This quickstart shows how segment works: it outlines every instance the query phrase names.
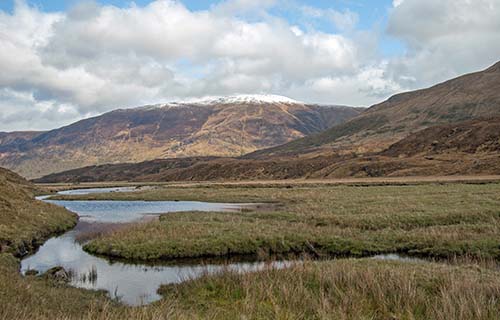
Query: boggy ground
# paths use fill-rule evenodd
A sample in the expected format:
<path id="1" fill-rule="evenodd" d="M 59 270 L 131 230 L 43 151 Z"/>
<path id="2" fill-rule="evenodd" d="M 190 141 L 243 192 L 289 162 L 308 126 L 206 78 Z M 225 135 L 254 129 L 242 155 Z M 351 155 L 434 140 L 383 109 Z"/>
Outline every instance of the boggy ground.
<path id="1" fill-rule="evenodd" d="M 92 253 L 130 259 L 146 260 L 237 255 L 259 255 L 295 253 L 305 252 L 318 256 L 367 256 L 380 253 L 396 252 L 429 257 L 448 258 L 458 256 L 500 259 L 500 183 L 476 184 L 457 183 L 451 184 L 428 184 L 414 185 L 364 186 L 285 185 L 268 187 L 252 185 L 171 186 L 166 186 L 140 192 L 77 196 L 70 199 L 191 200 L 226 202 L 243 202 L 274 203 L 279 205 L 255 211 L 247 210 L 237 213 L 171 213 L 163 215 L 158 221 L 131 225 L 93 240 L 84 247 Z"/>
<path id="2" fill-rule="evenodd" d="M 283 270 L 270 269 L 254 273 L 238 274 L 228 271 L 175 285 L 160 287 L 164 299 L 151 305 L 131 308 L 111 300 L 102 292 L 94 292 L 70 287 L 39 276 L 22 277 L 19 273 L 19 261 L 8 251 L 0 255 L 0 319 L 257 319 L 498 319 L 500 315 L 500 272 L 495 261 L 469 261 L 452 264 L 344 259 L 325 261 L 306 261 Z M 294 223 L 308 228 L 304 230 L 308 235 L 312 225 L 326 229 L 334 221 L 343 221 L 345 229 L 370 232 L 368 225 L 373 223 L 373 230 L 380 229 L 380 224 L 390 225 L 389 230 L 412 229 L 430 230 L 425 221 L 433 221 L 437 229 L 432 235 L 437 238 L 442 232 L 440 228 L 453 227 L 468 231 L 477 238 L 492 239 L 497 224 L 499 184 L 478 185 L 448 185 L 369 187 L 346 187 L 256 188 L 234 187 L 162 189 L 141 194 L 113 194 L 114 197 L 138 197 L 182 199 L 229 201 L 278 201 L 286 206 L 278 212 L 245 212 L 234 216 L 234 223 L 230 221 L 226 228 L 233 232 L 240 220 L 246 220 L 240 225 L 244 231 L 252 222 L 262 227 L 268 221 L 278 227 L 280 221 L 287 227 Z M 216 232 L 222 230 L 220 224 L 231 217 L 227 215 L 192 213 L 184 221 L 181 215 L 172 215 L 184 228 L 206 215 L 216 227 L 213 232 L 214 237 L 220 239 Z M 31 233 L 9 233 L 12 240 L 47 232 L 52 224 L 46 224 L 44 219 L 34 219 L 30 225 Z M 51 206 L 46 208 L 46 217 L 60 221 L 54 225 L 64 225 L 75 218 L 68 213 L 60 214 Z M 5 230 L 24 230 L 25 218 L 2 220 Z M 35 205 L 33 200 L 25 199 L 15 205 L 26 210 Z M 463 238 L 459 231 L 446 235 L 450 242 Z M 485 221 L 492 223 L 492 229 L 481 237 L 480 230 L 487 230 Z M 183 239 L 187 242 L 197 234 L 186 233 Z M 469 250 L 479 256 L 485 246 L 478 245 L 477 251 Z M 149 226 L 163 227 L 164 221 Z M 448 225 L 438 221 L 452 221 Z"/>
<path id="3" fill-rule="evenodd" d="M 159 289 L 165 298 L 151 305 L 131 308 L 110 300 L 101 292 L 94 292 L 73 288 L 34 276 L 20 277 L 16 261 L 11 255 L 1 254 L 0 261 L 0 319 L 177 319 L 439 319 L 498 319 L 500 315 L 500 273 L 488 267 L 475 264 L 456 266 L 428 263 L 409 263 L 371 260 L 367 259 L 356 260 L 346 259 L 323 262 L 306 262 L 284 270 L 266 270 L 256 273 L 238 274 L 227 271 L 219 275 L 207 276 L 178 285 L 164 286 Z"/>

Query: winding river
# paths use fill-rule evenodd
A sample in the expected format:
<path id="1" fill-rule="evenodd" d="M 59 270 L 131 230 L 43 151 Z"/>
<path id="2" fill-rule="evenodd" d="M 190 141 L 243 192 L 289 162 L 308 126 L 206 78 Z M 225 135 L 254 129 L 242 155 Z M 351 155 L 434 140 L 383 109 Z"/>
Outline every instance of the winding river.
<path id="1" fill-rule="evenodd" d="M 192 211 L 239 211 L 246 204 L 213 203 L 190 201 L 69 201 L 49 200 L 44 196 L 37 199 L 65 207 L 69 210 L 78 214 L 79 221 L 76 227 L 62 235 L 50 239 L 42 245 L 36 253 L 22 260 L 21 272 L 25 273 L 29 270 L 35 270 L 42 273 L 55 266 L 62 266 L 71 273 L 70 285 L 77 287 L 96 290 L 106 290 L 111 298 L 115 298 L 129 305 L 139 305 L 151 303 L 162 298 L 156 291 L 161 284 L 179 283 L 186 280 L 195 278 L 207 273 L 216 273 L 227 269 L 239 272 L 257 271 L 269 265 L 263 262 L 219 264 L 208 264 L 204 263 L 175 265 L 175 264 L 152 265 L 123 262 L 114 262 L 101 257 L 94 256 L 83 251 L 80 237 L 85 234 L 101 228 L 108 228 L 122 224 L 155 218 L 160 214 L 171 212 Z M 58 194 L 80 194 L 133 191 L 134 187 L 83 189 L 63 191 Z M 271 262 L 272 266 L 278 268 L 286 267 L 289 262 Z"/>

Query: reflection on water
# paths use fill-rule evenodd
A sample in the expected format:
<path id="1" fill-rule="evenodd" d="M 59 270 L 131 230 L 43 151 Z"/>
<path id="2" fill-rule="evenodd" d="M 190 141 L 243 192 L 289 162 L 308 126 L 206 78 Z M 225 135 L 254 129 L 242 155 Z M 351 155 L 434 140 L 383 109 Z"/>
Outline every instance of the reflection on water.
<path id="1" fill-rule="evenodd" d="M 227 269 L 242 272 L 258 270 L 263 268 L 267 265 L 261 262 L 249 263 L 236 263 L 223 266 L 214 264 L 174 265 L 157 265 L 153 266 L 120 262 L 111 262 L 103 258 L 94 256 L 83 251 L 82 247 L 75 239 L 82 230 L 88 230 L 92 222 L 96 226 L 102 222 L 115 224 L 139 220 L 148 215 L 170 212 L 187 211 L 232 211 L 239 210 L 242 206 L 235 204 L 209 203 L 186 201 L 160 201 L 156 202 L 138 201 L 61 201 L 45 200 L 52 203 L 63 206 L 76 213 L 80 216 L 80 221 L 76 228 L 61 236 L 50 239 L 33 255 L 22 260 L 22 272 L 32 269 L 43 272 L 55 266 L 62 266 L 71 273 L 71 285 L 78 287 L 90 289 L 103 289 L 108 291 L 111 297 L 120 299 L 125 303 L 132 305 L 138 305 L 152 302 L 160 298 L 156 291 L 161 284 L 178 283 L 187 279 L 191 279 L 206 273 L 214 273 Z M 276 268 L 282 268 L 287 266 L 290 262 L 274 262 L 269 265 Z M 84 192 L 98 192 L 93 189 L 71 190 L 72 194 L 84 194 Z M 116 188 L 106 188 L 106 192 L 117 192 Z"/>
<path id="2" fill-rule="evenodd" d="M 189 211 L 239 211 L 242 205 L 236 204 L 210 203 L 191 201 L 97 201 L 77 201 L 45 200 L 47 202 L 62 206 L 73 212 L 77 213 L 82 221 L 93 222 L 110 222 L 119 223 L 130 222 L 142 219 L 145 216 L 153 214 L 156 215 L 163 213 Z"/>
<path id="3" fill-rule="evenodd" d="M 207 272 L 213 273 L 227 269 L 238 271 L 250 271 L 262 269 L 267 265 L 263 263 L 242 263 L 230 264 L 226 266 L 210 264 L 206 265 L 153 266 L 120 262 L 111 262 L 105 259 L 88 254 L 82 248 L 74 239 L 75 235 L 73 230 L 61 236 L 50 239 L 42 246 L 36 254 L 22 261 L 22 271 L 34 269 L 42 273 L 55 266 L 62 266 L 72 273 L 71 284 L 77 287 L 92 289 L 103 289 L 108 291 L 111 297 L 121 299 L 124 303 L 135 305 L 152 302 L 160 298 L 156 291 L 161 284 L 178 283 L 184 280 L 194 278 Z M 286 267 L 287 262 L 274 262 L 272 266 L 278 268 Z M 93 278 L 88 276 L 93 274 Z"/>
<path id="4" fill-rule="evenodd" d="M 139 190 L 138 188 L 134 187 L 111 187 L 107 188 L 95 188 L 79 189 L 67 190 L 58 192 L 58 194 L 63 195 L 84 195 L 102 193 L 123 192 L 131 192 Z"/>
<path id="5" fill-rule="evenodd" d="M 381 255 L 376 255 L 372 257 L 372 259 L 377 260 L 385 260 L 405 262 L 427 262 L 426 260 L 413 257 L 406 256 L 398 254 L 379 254 Z"/>

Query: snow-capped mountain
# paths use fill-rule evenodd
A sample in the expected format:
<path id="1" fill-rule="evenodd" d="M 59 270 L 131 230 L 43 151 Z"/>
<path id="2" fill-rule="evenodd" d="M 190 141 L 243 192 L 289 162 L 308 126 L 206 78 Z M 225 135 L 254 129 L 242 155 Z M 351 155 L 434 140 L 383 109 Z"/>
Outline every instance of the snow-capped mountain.
<path id="1" fill-rule="evenodd" d="M 208 97 L 128 109 L 120 109 L 96 117 L 83 120 L 62 128 L 14 139 L 7 138 L 0 140 L 0 165 L 14 170 L 30 178 L 89 165 L 122 162 L 137 162 L 161 158 L 201 156 L 239 156 L 245 153 L 285 143 L 297 138 L 324 130 L 334 125 L 345 121 L 358 114 L 358 109 L 346 107 L 308 105 L 283 96 L 271 95 L 236 95 L 223 97 Z"/>
<path id="2" fill-rule="evenodd" d="M 302 102 L 283 96 L 278 95 L 266 94 L 252 94 L 248 95 L 242 95 L 220 96 L 213 96 L 205 97 L 198 99 L 187 100 L 185 103 L 192 103 L 213 105 L 216 104 L 241 104 L 245 103 L 252 104 L 267 104 L 272 103 L 295 104 L 302 104 Z"/>
<path id="3" fill-rule="evenodd" d="M 251 94 L 247 95 L 214 96 L 207 96 L 200 98 L 192 98 L 179 100 L 142 107 L 143 108 L 147 109 L 171 107 L 183 107 L 191 105 L 216 106 L 229 105 L 249 105 L 247 104 L 256 105 L 281 104 L 303 104 L 305 103 L 284 96 L 267 94 Z"/>

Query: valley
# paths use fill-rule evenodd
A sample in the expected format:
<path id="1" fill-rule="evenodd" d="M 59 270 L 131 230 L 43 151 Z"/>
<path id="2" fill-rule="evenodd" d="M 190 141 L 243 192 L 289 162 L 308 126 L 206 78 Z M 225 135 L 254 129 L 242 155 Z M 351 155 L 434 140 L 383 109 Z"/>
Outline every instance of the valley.
<path id="1" fill-rule="evenodd" d="M 0 135 L 0 162 L 33 179 L 33 183 L 7 169 L 0 168 L 0 319 L 194 319 L 264 318 L 303 319 L 341 318 L 400 319 L 495 319 L 500 317 L 499 247 L 500 213 L 500 125 L 498 89 L 500 70 L 498 63 L 484 71 L 460 77 L 427 89 L 398 95 L 368 109 L 310 105 L 275 96 L 240 96 L 114 111 L 55 130 L 43 132 L 14 132 Z"/>
<path id="2" fill-rule="evenodd" d="M 0 9 L 0 320 L 479 320 L 500 320 L 500 0 L 386 0 L 382 1 L 250 0 L 1 0 Z"/>
<path id="3" fill-rule="evenodd" d="M 36 179 L 37 182 L 50 183 L 122 181 L 203 181 L 301 179 L 426 176 L 443 175 L 495 175 L 500 173 L 500 62 L 482 71 L 461 76 L 429 88 L 396 95 L 381 103 L 368 108 L 356 116 L 319 133 L 312 133 L 305 137 L 274 147 L 266 148 L 237 157 L 209 158 L 159 159 L 151 161 L 85 167 L 52 174 Z"/>
<path id="4" fill-rule="evenodd" d="M 203 256 L 206 262 L 197 262 L 206 266 L 208 256 L 219 257 L 217 264 L 223 269 L 214 274 L 204 273 L 199 278 L 180 283 L 158 286 L 161 300 L 139 308 L 132 308 L 102 292 L 74 288 L 54 278 L 33 275 L 19 276 L 19 261 L 8 250 L 0 254 L 0 278 L 3 284 L 0 289 L 0 317 L 22 319 L 83 318 L 119 319 L 124 318 L 229 318 L 243 314 L 251 318 L 318 317 L 327 314 L 342 317 L 371 317 L 375 319 L 414 314 L 416 319 L 425 319 L 430 316 L 444 319 L 450 315 L 448 307 L 452 315 L 488 319 L 497 317 L 500 285 L 497 281 L 498 233 L 499 177 L 443 178 L 437 180 L 409 178 L 406 182 L 396 179 L 334 182 L 318 181 L 211 183 L 153 184 L 137 189 L 126 183 L 127 188 L 116 192 L 98 193 L 100 184 L 66 185 L 24 185 L 42 194 L 48 190 L 92 187 L 90 195 L 78 191 L 51 197 L 68 201 L 96 200 L 157 201 L 193 201 L 248 203 L 273 203 L 273 207 L 237 212 L 202 212 L 168 213 L 153 221 L 128 224 L 122 228 L 94 235 L 84 248 L 89 252 L 122 257 L 121 262 L 142 260 L 143 264 L 163 258 L 170 265 L 176 261 L 193 264 L 187 257 Z M 240 273 L 231 268 L 231 257 L 242 255 L 255 261 L 272 261 L 278 257 L 290 259 L 290 253 L 302 262 L 279 269 L 270 263 L 248 273 Z M 404 253 L 430 260 L 382 260 L 369 257 L 383 253 Z M 19 228 L 24 221 L 1 219 L 6 228 Z M 96 278 L 104 281 L 107 273 L 100 273 L 98 267 Z M 477 307 L 486 312 L 485 316 L 477 316 Z M 44 297 L 43 307 L 38 303 L 40 295 Z M 402 299 L 410 294 L 415 298 L 410 300 Z M 395 296 L 408 302 L 402 304 Z M 268 305 L 271 298 L 275 306 Z"/>

